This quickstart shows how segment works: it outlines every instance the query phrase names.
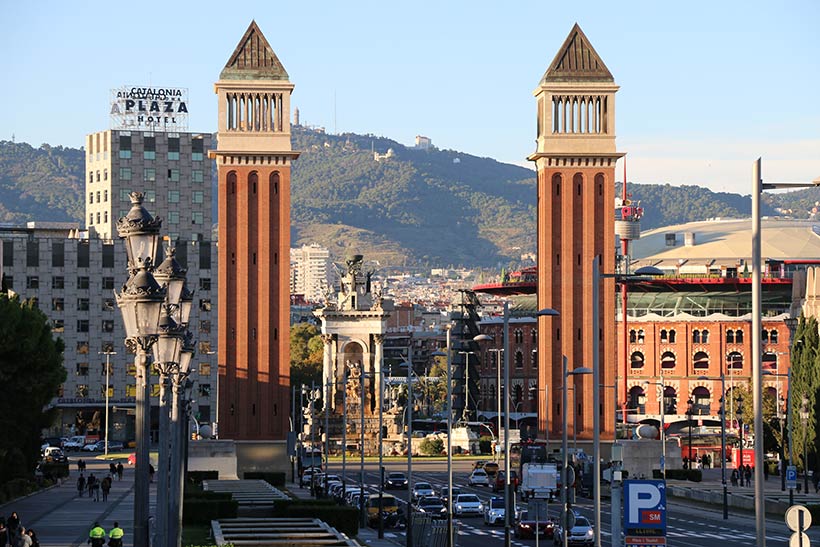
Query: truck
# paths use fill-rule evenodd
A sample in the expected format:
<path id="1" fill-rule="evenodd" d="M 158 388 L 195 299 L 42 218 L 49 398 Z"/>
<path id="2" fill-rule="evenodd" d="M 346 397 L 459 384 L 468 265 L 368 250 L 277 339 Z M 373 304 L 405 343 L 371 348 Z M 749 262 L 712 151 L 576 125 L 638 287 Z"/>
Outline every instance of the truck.
<path id="1" fill-rule="evenodd" d="M 537 463 L 531 462 L 522 464 L 521 469 L 521 476 L 520 489 L 522 496 L 525 501 L 529 499 L 550 499 L 558 492 L 559 474 L 558 466 L 554 463 Z"/>

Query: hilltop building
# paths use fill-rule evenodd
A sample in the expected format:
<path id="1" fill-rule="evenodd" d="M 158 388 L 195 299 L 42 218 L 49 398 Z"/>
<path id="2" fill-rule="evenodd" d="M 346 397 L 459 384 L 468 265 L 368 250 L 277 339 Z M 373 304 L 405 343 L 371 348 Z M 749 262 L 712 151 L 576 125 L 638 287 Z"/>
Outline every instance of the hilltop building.
<path id="1" fill-rule="evenodd" d="M 317 303 L 325 300 L 326 294 L 331 283 L 330 272 L 330 255 L 329 250 L 315 243 L 297 248 L 290 248 L 290 291 L 292 295 L 302 295 L 305 301 Z"/>
<path id="2" fill-rule="evenodd" d="M 420 135 L 415 136 L 415 148 L 422 150 L 429 150 L 432 146 L 432 139 L 428 137 Z"/>
<path id="3" fill-rule="evenodd" d="M 237 473 L 247 469 L 283 470 L 288 461 L 285 442 L 289 428 L 290 399 L 289 342 L 290 323 L 289 266 L 290 240 L 290 198 L 291 162 L 300 155 L 291 148 L 290 101 L 293 86 L 284 67 L 255 22 L 251 22 L 215 83 L 215 91 L 218 96 L 218 146 L 208 154 L 216 160 L 218 172 L 219 229 L 219 413 L 220 437 L 236 441 Z"/>
<path id="4" fill-rule="evenodd" d="M 596 335 L 600 340 L 601 384 L 612 385 L 615 372 L 615 301 L 612 279 L 605 280 L 600 288 L 599 324 L 593 325 L 592 278 L 593 260 L 600 256 L 601 272 L 615 272 L 615 237 L 612 210 L 614 199 L 614 171 L 617 160 L 624 155 L 615 148 L 615 94 L 618 88 L 612 75 L 583 32 L 576 23 L 534 91 L 537 104 L 537 150 L 527 158 L 536 164 L 538 193 L 537 232 L 538 271 L 551 273 L 538 278 L 538 309 L 550 308 L 561 312 L 559 317 L 539 317 L 538 353 L 544 366 L 539 367 L 539 384 L 549 390 L 539 401 L 538 437 L 545 438 L 549 426 L 553 438 L 559 434 L 565 409 L 560 408 L 562 379 L 562 357 L 566 357 L 569 371 L 580 366 L 593 367 L 592 342 Z M 592 377 L 574 376 L 570 378 L 578 397 L 571 413 L 566 414 L 569 431 L 580 438 L 592 438 L 593 417 Z M 610 394 L 604 395 L 602 426 L 611 438 L 614 403 Z"/>

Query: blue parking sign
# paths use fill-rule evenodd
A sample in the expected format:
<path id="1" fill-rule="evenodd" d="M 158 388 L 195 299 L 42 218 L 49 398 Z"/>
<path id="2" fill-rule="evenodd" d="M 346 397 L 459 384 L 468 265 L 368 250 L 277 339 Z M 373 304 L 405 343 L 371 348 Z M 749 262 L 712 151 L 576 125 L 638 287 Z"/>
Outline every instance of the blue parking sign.
<path id="1" fill-rule="evenodd" d="M 624 529 L 628 534 L 630 530 L 655 530 L 664 536 L 666 532 L 666 485 L 664 480 L 628 480 L 624 483 Z"/>
<path id="2" fill-rule="evenodd" d="M 792 465 L 787 467 L 786 472 L 786 487 L 790 489 L 797 489 L 797 467 Z"/>

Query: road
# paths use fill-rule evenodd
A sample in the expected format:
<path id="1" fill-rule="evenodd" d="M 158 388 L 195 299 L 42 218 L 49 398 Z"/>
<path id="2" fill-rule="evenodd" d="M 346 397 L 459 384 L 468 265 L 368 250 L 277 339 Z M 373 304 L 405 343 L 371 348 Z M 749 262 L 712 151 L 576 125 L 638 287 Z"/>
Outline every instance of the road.
<path id="1" fill-rule="evenodd" d="M 671 546 L 690 547 L 725 547 L 754 545 L 756 537 L 754 514 L 731 511 L 729 520 L 723 520 L 720 507 L 698 506 L 678 499 L 669 499 L 667 513 L 667 544 Z M 504 545 L 504 528 L 485 526 L 481 517 L 457 518 L 457 545 L 464 547 L 486 547 L 491 544 Z M 447 486 L 446 461 L 413 460 L 413 482 L 429 481 L 436 489 Z M 476 493 L 483 501 L 494 495 L 489 487 L 467 487 L 467 479 L 472 468 L 472 461 L 456 460 L 453 465 L 454 486 L 458 486 L 464 492 Z M 783 520 L 767 519 L 767 545 L 776 546 L 787 545 L 791 534 Z M 364 480 L 367 490 L 378 493 L 379 481 L 378 463 L 365 461 Z M 602 546 L 611 546 L 611 515 L 609 499 L 602 501 Z M 350 458 L 346 464 L 348 481 L 358 484 L 360 480 L 360 462 Z M 579 512 L 593 521 L 593 505 L 591 499 L 577 498 L 575 506 Z M 385 461 L 386 471 L 407 471 L 406 461 Z M 405 542 L 404 531 L 387 530 L 385 535 L 400 544 Z M 408 493 L 402 490 L 388 490 L 389 493 L 406 505 Z M 516 547 L 533 547 L 536 540 L 521 540 L 513 538 L 511 543 Z M 812 543 L 820 542 L 820 528 L 809 529 L 808 535 Z M 331 461 L 330 472 L 341 475 L 342 463 Z M 560 509 L 560 502 L 549 505 L 549 516 L 557 516 Z M 551 541 L 540 539 L 540 544 L 552 545 Z M 518 506 L 526 506 L 519 498 Z"/>

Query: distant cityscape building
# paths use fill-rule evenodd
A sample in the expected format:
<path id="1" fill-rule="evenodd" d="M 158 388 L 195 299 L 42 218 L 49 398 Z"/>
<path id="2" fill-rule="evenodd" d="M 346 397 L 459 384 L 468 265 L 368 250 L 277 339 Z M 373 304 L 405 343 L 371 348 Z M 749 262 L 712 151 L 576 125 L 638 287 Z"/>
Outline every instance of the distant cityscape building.
<path id="1" fill-rule="evenodd" d="M 307 302 L 324 302 L 328 288 L 332 283 L 330 275 L 330 255 L 329 250 L 317 244 L 312 244 L 290 249 L 290 278 L 291 282 L 290 289 L 291 294 L 301 294 Z"/>
<path id="2" fill-rule="evenodd" d="M 432 146 L 432 141 L 429 137 L 418 135 L 415 138 L 415 148 L 423 150 L 429 150 Z"/>

